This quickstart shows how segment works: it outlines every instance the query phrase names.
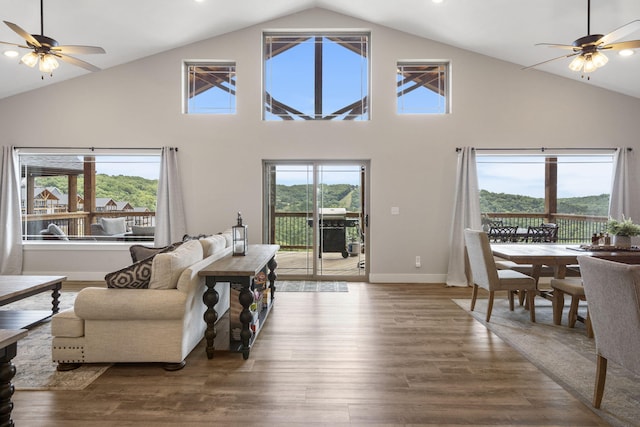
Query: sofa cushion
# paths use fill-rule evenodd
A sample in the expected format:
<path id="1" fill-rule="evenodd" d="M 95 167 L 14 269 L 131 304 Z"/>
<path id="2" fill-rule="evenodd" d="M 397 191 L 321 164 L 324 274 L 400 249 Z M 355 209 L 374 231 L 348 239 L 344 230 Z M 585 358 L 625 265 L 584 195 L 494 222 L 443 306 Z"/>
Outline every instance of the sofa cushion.
<path id="1" fill-rule="evenodd" d="M 199 240 L 203 248 L 203 257 L 206 258 L 219 251 L 224 249 L 226 246 L 226 240 L 224 236 L 220 235 L 213 235 Z"/>
<path id="2" fill-rule="evenodd" d="M 80 337 L 84 336 L 84 321 L 75 315 L 74 309 L 70 308 L 59 312 L 52 317 L 51 324 L 51 335 L 58 337 Z"/>
<path id="3" fill-rule="evenodd" d="M 126 225 L 125 218 L 123 217 L 121 218 L 100 218 L 100 223 L 106 235 L 111 235 L 122 234 L 126 232 Z"/>
<path id="4" fill-rule="evenodd" d="M 108 288 L 128 288 L 139 289 L 148 288 L 150 281 L 153 261 L 154 257 L 152 256 L 143 259 L 115 272 L 110 273 L 105 276 L 105 281 Z"/>
<path id="5" fill-rule="evenodd" d="M 149 285 L 149 289 L 175 289 L 179 278 L 182 272 L 191 265 L 203 259 L 203 251 L 202 246 L 199 241 L 187 241 L 171 252 L 157 254 L 152 260 L 151 277 Z"/>
<path id="6" fill-rule="evenodd" d="M 154 236 L 155 232 L 155 226 L 142 226 L 132 225 L 131 229 L 132 233 L 132 235 L 137 236 Z"/>
<path id="7" fill-rule="evenodd" d="M 47 228 L 47 231 L 53 235 L 57 236 L 60 240 L 69 240 L 65 233 L 60 228 L 60 227 L 53 223 L 50 223 Z"/>

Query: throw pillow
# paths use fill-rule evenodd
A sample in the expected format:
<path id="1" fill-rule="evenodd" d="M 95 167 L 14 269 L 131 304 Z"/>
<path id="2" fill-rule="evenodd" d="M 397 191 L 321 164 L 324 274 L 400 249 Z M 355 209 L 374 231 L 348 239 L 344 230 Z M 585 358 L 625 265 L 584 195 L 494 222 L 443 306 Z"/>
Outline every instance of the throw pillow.
<path id="1" fill-rule="evenodd" d="M 226 243 L 226 247 L 231 247 L 233 243 L 232 241 L 233 239 L 232 235 L 232 231 L 233 230 L 229 229 L 220 234 L 225 237 Z"/>
<path id="2" fill-rule="evenodd" d="M 203 251 L 202 246 L 199 241 L 187 241 L 171 252 L 158 254 L 153 258 L 151 276 L 149 287 L 151 289 L 175 289 L 180 276 L 185 269 L 197 262 L 203 259 Z"/>
<path id="3" fill-rule="evenodd" d="M 200 240 L 200 242 L 203 248 L 203 256 L 204 258 L 208 257 L 221 250 L 223 250 L 226 246 L 226 239 L 221 235 L 213 235 Z"/>
<path id="4" fill-rule="evenodd" d="M 126 232 L 126 225 L 125 218 L 100 218 L 100 222 L 103 228 L 106 235 L 111 235 L 122 234 Z"/>
<path id="5" fill-rule="evenodd" d="M 143 289 L 149 287 L 153 257 L 149 257 L 115 272 L 110 273 L 105 276 L 105 281 L 108 288 L 120 288 Z"/>
<path id="6" fill-rule="evenodd" d="M 151 247 L 140 245 L 132 245 L 129 249 L 132 261 L 134 263 L 142 260 L 156 255 L 159 253 L 168 252 L 178 247 L 182 242 L 177 242 L 170 245 L 163 247 L 159 248 Z"/>
<path id="7" fill-rule="evenodd" d="M 155 232 L 155 226 L 142 226 L 132 225 L 132 235 L 137 236 L 154 236 Z"/>
<path id="8" fill-rule="evenodd" d="M 207 237 L 209 236 L 205 234 L 195 235 L 191 235 L 185 234 L 183 237 L 182 241 L 184 242 L 194 240 L 199 240 Z"/>
<path id="9" fill-rule="evenodd" d="M 47 231 L 53 235 L 57 236 L 61 240 L 69 240 L 65 233 L 60 228 L 60 227 L 53 223 L 50 223 L 47 228 Z"/>

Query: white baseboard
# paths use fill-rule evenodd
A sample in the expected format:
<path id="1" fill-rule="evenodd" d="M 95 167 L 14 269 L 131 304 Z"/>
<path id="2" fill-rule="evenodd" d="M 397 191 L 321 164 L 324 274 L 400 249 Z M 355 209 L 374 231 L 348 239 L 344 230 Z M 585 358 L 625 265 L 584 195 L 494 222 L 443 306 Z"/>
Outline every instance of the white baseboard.
<path id="1" fill-rule="evenodd" d="M 91 272 L 81 271 L 77 272 L 61 271 L 26 271 L 26 270 L 22 272 L 22 275 L 37 275 L 66 276 L 68 281 L 98 281 L 103 282 L 105 276 L 109 272 Z"/>
<path id="2" fill-rule="evenodd" d="M 445 283 L 447 275 L 445 274 L 377 274 L 369 273 L 369 282 L 374 283 L 441 283 Z"/>

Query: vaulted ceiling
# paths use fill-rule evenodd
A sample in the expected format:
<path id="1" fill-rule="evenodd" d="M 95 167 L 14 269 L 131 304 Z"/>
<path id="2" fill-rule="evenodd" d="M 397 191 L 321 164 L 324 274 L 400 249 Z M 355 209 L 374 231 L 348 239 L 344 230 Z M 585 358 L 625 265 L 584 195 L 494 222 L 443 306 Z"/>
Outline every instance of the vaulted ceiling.
<path id="1" fill-rule="evenodd" d="M 55 39 L 62 45 L 90 45 L 104 47 L 105 55 L 76 55 L 81 59 L 105 69 L 151 55 L 314 7 L 322 8 L 520 65 L 524 67 L 563 55 L 566 51 L 534 45 L 538 43 L 570 44 L 587 33 L 587 0 L 445 0 L 439 4 L 426 0 L 247 0 L 234 2 L 215 0 L 174 0 L 170 1 L 146 0 L 44 0 L 44 34 Z M 570 58 L 554 61 L 523 73 L 547 72 L 635 97 L 640 98 L 640 48 L 635 55 L 623 58 L 612 52 L 608 54 L 610 63 L 585 77 L 568 69 Z M 17 63 L 26 49 L 18 49 L 21 55 L 13 59 L 0 54 L 0 99 L 86 74 L 87 70 L 62 63 L 51 77 Z M 640 19 L 640 0 L 591 0 L 591 34 L 606 34 L 632 21 Z M 13 22 L 32 34 L 40 34 L 40 2 L 36 0 L 0 0 L 0 20 Z M 0 41 L 23 44 L 23 40 L 7 26 L 0 22 Z M 621 40 L 640 40 L 639 31 L 629 35 Z M 0 44 L 0 53 L 9 50 L 12 46 Z"/>

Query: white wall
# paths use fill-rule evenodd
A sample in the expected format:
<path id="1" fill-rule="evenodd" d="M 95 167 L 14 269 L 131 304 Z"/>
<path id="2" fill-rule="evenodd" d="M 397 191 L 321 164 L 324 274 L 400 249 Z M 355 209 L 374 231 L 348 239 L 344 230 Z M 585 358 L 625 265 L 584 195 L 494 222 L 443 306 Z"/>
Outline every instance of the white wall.
<path id="1" fill-rule="evenodd" d="M 240 210 L 251 229 L 250 238 L 256 244 L 260 239 L 262 188 L 261 163 L 263 159 L 371 159 L 370 281 L 443 282 L 445 278 L 453 198 L 456 157 L 455 147 L 599 147 L 638 146 L 640 100 L 590 86 L 586 81 L 564 79 L 535 70 L 521 71 L 521 67 L 320 9 L 313 9 L 283 18 L 20 95 L 0 100 L 0 119 L 4 143 L 18 146 L 179 147 L 189 234 L 220 232 L 233 224 L 236 212 Z M 291 29 L 362 29 L 371 30 L 371 120 L 367 122 L 261 122 L 261 34 L 263 30 Z M 237 64 L 238 111 L 235 116 L 198 117 L 181 115 L 181 61 L 196 59 L 234 60 Z M 396 116 L 395 62 L 410 59 L 443 59 L 451 61 L 452 95 L 452 114 L 441 116 Z M 25 250 L 25 273 L 61 273 L 75 279 L 100 279 L 105 273 L 127 265 L 128 249 L 98 251 L 54 251 L 48 245 Z M 230 158 L 239 152 L 247 156 L 246 174 L 235 179 Z M 422 268 L 414 268 L 416 254 L 422 257 Z M 391 216 L 390 207 L 400 207 L 400 216 Z"/>

